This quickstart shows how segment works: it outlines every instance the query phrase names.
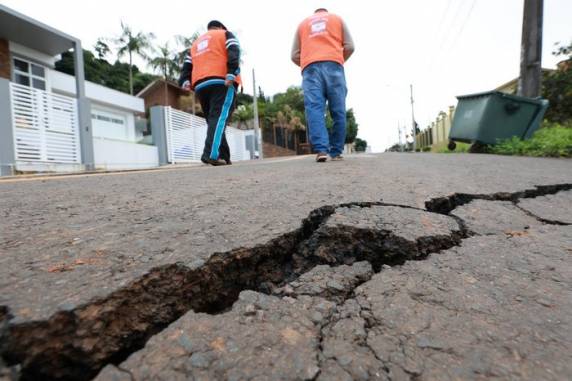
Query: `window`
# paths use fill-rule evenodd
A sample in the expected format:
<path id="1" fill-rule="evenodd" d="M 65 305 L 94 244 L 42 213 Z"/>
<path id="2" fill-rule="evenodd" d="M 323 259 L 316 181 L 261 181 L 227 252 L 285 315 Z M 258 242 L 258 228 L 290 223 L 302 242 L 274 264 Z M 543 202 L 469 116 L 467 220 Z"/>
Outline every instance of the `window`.
<path id="1" fill-rule="evenodd" d="M 20 58 L 14 58 L 13 61 L 14 72 L 14 76 L 13 81 L 18 84 L 25 86 L 31 87 L 45 91 L 47 87 L 46 84 L 46 70 L 44 67 Z"/>

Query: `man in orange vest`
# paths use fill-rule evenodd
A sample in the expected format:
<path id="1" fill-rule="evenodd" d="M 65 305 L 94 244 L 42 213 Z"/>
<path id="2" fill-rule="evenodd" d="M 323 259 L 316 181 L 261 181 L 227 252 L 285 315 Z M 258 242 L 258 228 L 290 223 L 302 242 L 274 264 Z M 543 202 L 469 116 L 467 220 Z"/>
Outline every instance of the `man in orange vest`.
<path id="1" fill-rule="evenodd" d="M 345 142 L 346 128 L 346 109 L 345 102 L 347 91 L 343 64 L 354 53 L 354 44 L 348 29 L 343 20 L 338 16 L 328 12 L 324 7 L 316 10 L 314 14 L 303 21 L 298 27 L 294 41 L 291 55 L 292 61 L 302 69 L 304 99 L 307 123 L 309 128 L 310 140 L 313 150 L 317 153 L 316 162 L 326 162 L 329 154 L 332 160 L 342 160 L 342 155 Z M 334 123 L 330 135 L 327 130 L 325 120 L 326 100 Z"/>
<path id="2" fill-rule="evenodd" d="M 178 85 L 184 89 L 189 90 L 193 89 L 199 99 L 208 127 L 203 153 L 201 159 L 203 163 L 217 166 L 231 164 L 230 151 L 225 134 L 226 124 L 234 110 L 236 90 L 240 82 L 239 70 L 240 56 L 240 47 L 237 39 L 221 22 L 214 20 L 207 25 L 208 31 L 195 41 L 185 59 Z"/>

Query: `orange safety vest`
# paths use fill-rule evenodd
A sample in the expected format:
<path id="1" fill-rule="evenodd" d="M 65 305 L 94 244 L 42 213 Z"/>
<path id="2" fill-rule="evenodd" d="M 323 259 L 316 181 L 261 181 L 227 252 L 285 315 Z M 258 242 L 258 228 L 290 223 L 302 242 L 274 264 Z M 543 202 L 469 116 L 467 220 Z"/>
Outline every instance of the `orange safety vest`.
<path id="1" fill-rule="evenodd" d="M 300 64 L 302 71 L 307 66 L 315 62 L 324 61 L 332 61 L 343 65 L 345 61 L 343 53 L 343 23 L 341 18 L 337 15 L 326 12 L 318 12 L 304 20 L 299 26 L 298 31 L 300 42 L 301 55 Z"/>
<path id="2" fill-rule="evenodd" d="M 198 38 L 193 44 L 190 51 L 192 59 L 193 67 L 191 76 L 192 80 L 192 89 L 200 81 L 206 78 L 220 78 L 225 79 L 227 74 L 227 69 L 228 53 L 226 47 L 226 30 L 211 30 Z M 241 80 L 240 75 L 237 75 L 234 81 L 241 86 Z"/>

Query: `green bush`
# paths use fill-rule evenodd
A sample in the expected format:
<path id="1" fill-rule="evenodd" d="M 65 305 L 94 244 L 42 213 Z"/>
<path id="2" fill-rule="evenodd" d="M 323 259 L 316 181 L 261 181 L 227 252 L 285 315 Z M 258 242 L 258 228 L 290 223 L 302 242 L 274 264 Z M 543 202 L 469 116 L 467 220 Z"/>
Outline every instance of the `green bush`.
<path id="1" fill-rule="evenodd" d="M 521 140 L 516 137 L 503 141 L 496 145 L 489 148 L 490 153 L 505 155 L 516 155 L 540 157 L 572 157 L 572 121 L 563 125 L 545 122 L 542 128 L 537 131 L 530 140 Z"/>

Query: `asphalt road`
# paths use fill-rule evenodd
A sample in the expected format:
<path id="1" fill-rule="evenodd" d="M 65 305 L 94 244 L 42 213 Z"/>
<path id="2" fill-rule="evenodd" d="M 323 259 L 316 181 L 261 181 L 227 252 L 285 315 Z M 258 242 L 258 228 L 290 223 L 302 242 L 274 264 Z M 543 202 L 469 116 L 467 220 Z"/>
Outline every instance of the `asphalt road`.
<path id="1" fill-rule="evenodd" d="M 394 285 L 418 275 L 418 268 L 431 268 L 451 257 L 475 280 L 490 285 L 474 292 L 476 297 L 516 292 L 480 279 L 480 263 L 493 263 L 496 255 L 514 253 L 522 257 L 522 272 L 533 271 L 525 266 L 540 258 L 530 247 L 554 246 L 554 255 L 543 264 L 570 274 L 572 196 L 565 184 L 572 185 L 572 162 L 566 160 L 470 155 L 387 154 L 349 156 L 344 162 L 314 163 L 311 157 L 242 163 L 227 167 L 195 167 L 130 173 L 0 181 L 0 329 L 4 362 L 12 367 L 2 372 L 55 378 L 82 379 L 78 374 L 95 375 L 103 365 L 120 362 L 144 346 L 150 336 L 159 332 L 142 351 L 158 350 L 153 344 L 174 328 L 163 329 L 179 317 L 189 320 L 175 323 L 193 330 L 200 313 L 214 313 L 211 331 L 228 319 L 239 319 L 243 307 L 254 317 L 259 309 L 248 302 L 232 305 L 241 290 L 253 289 L 245 298 L 266 298 L 271 306 L 260 311 L 279 311 L 263 324 L 280 324 L 304 337 L 316 335 L 317 345 L 295 340 L 294 346 L 306 347 L 314 360 L 283 379 L 311 378 L 338 379 L 324 368 L 343 369 L 336 373 L 350 379 L 361 378 L 337 351 L 357 347 L 365 357 L 351 360 L 368 374 L 381 377 L 446 375 L 452 379 L 486 375 L 535 379 L 538 364 L 554 364 L 553 379 L 572 374 L 558 345 L 570 345 L 565 336 L 554 335 L 554 346 L 543 344 L 543 352 L 534 352 L 535 332 L 550 333 L 557 329 L 531 309 L 527 298 L 510 314 L 502 309 L 502 296 L 489 312 L 498 318 L 485 327 L 465 318 L 457 329 L 506 329 L 500 322 L 519 316 L 517 334 L 531 347 L 519 357 L 517 366 L 500 371 L 494 367 L 508 361 L 506 356 L 471 358 L 498 345 L 494 340 L 481 347 L 458 341 L 456 335 L 441 335 L 441 347 L 459 347 L 459 351 L 436 349 L 424 342 L 414 329 L 407 336 L 374 312 L 378 308 L 405 322 L 417 319 L 414 312 L 393 308 L 382 289 L 375 286 L 386 274 L 394 274 Z M 373 258 L 354 256 L 370 242 L 390 242 L 390 246 L 369 247 L 372 253 L 402 246 L 401 233 L 417 237 L 387 258 L 372 265 L 391 264 L 392 272 L 379 272 L 366 282 L 340 281 L 343 297 L 330 298 L 333 292 L 301 295 L 277 294 L 278 290 L 323 262 L 325 252 L 344 248 L 348 263 L 326 263 L 333 268 Z M 197 351 L 187 350 L 186 377 L 201 368 L 201 377 L 272 379 L 282 369 L 273 359 L 234 375 L 219 369 L 218 360 L 238 367 L 249 358 L 246 354 L 238 360 L 212 355 L 195 369 Z M 194 295 L 191 273 L 207 285 L 221 283 L 198 310 L 192 300 L 172 308 L 171 313 L 156 319 L 157 311 L 165 311 L 170 288 L 176 286 L 175 272 Z M 570 295 L 570 278 L 563 277 L 547 290 L 550 312 L 564 329 L 570 328 L 571 303 L 552 303 Z M 298 305 L 320 305 L 322 318 L 302 332 L 282 323 L 282 314 L 291 315 L 291 320 L 302 319 L 293 306 Z M 363 216 L 341 229 L 322 232 L 342 211 L 322 209 L 349 203 L 364 210 Z M 255 254 L 281 270 L 264 279 L 242 270 L 242 264 Z M 473 311 L 466 300 L 456 316 L 441 313 L 439 304 L 414 300 L 412 306 L 440 319 L 450 319 L 452 328 L 461 314 Z M 427 201 L 463 193 L 450 201 L 458 207 L 449 217 L 425 211 Z M 343 320 L 362 325 L 365 334 L 356 339 L 332 328 Z M 240 323 L 224 332 L 224 341 L 258 345 L 242 337 Z M 242 273 L 237 291 L 229 292 L 218 274 Z M 459 225 L 459 233 L 434 233 L 444 217 Z M 372 203 L 394 204 L 404 212 L 370 212 Z M 362 234 L 351 245 L 336 239 L 357 226 Z M 461 281 L 440 270 L 431 275 L 436 284 Z M 162 355 L 166 380 L 181 365 Z M 143 355 L 132 355 L 125 368 L 146 369 Z M 344 343 L 328 352 L 323 343 L 331 333 Z M 124 325 L 113 331 L 113 322 L 135 319 L 144 328 Z M 301 229 L 302 221 L 318 209 L 323 216 Z M 370 344 L 371 329 L 380 337 L 393 336 L 386 343 Z M 259 345 L 280 348 L 285 344 L 277 337 Z M 127 300 L 135 300 L 151 314 L 125 306 Z M 461 303 L 462 286 L 456 294 L 447 294 L 452 303 Z M 454 363 L 455 373 L 431 373 Z M 419 226 L 399 220 L 417 221 L 411 211 L 422 213 Z M 123 372 L 107 367 L 108 377 L 125 376 Z M 359 299 L 383 299 L 375 307 Z M 145 372 L 139 377 L 152 379 L 160 375 Z M 158 291 L 153 301 L 140 297 Z M 75 359 L 74 352 L 90 358 L 86 361 Z M 524 284 L 537 278 L 525 277 L 517 280 Z M 399 299 L 400 286 L 390 294 Z M 446 249 L 447 255 L 429 255 Z M 64 342 L 74 343 L 60 351 Z M 405 358 L 391 360 L 401 352 Z M 251 359 L 260 355 L 252 349 Z M 261 373 L 247 373 L 256 367 Z M 70 372 L 63 370 L 71 361 Z M 551 185 L 559 188 L 534 188 Z"/>

